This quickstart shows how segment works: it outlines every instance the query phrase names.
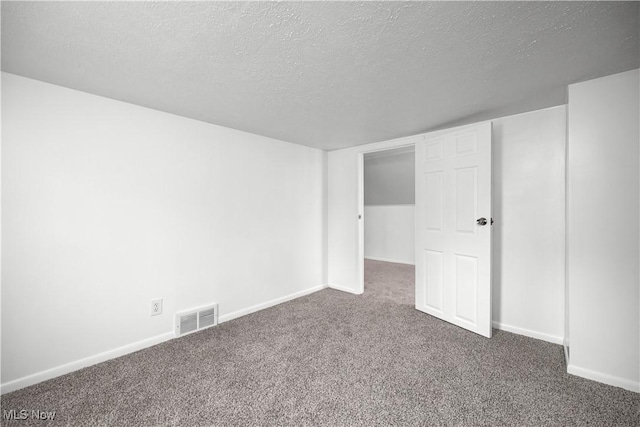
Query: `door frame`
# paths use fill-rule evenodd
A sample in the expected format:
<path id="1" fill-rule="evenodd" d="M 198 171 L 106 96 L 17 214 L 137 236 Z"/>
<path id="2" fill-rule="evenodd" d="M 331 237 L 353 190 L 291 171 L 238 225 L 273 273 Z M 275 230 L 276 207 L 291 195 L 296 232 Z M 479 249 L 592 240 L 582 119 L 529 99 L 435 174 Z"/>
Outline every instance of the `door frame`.
<path id="1" fill-rule="evenodd" d="M 366 149 L 358 150 L 358 165 L 357 169 L 358 187 L 358 213 L 359 217 L 358 226 L 358 273 L 359 281 L 358 288 L 356 293 L 361 295 L 364 291 L 364 223 L 365 219 L 364 212 L 364 158 L 365 154 L 386 151 L 401 148 L 415 146 L 417 141 L 424 140 L 426 134 L 420 134 L 411 136 L 373 144 L 368 144 Z M 414 231 L 415 229 L 415 220 L 414 222 Z"/>
<path id="2" fill-rule="evenodd" d="M 358 214 L 361 218 L 358 222 L 358 256 L 357 260 L 358 264 L 358 269 L 359 283 L 355 293 L 361 295 L 364 291 L 364 190 L 364 155 L 366 154 L 404 147 L 415 146 L 417 141 L 425 140 L 428 137 L 435 137 L 439 135 L 454 131 L 462 131 L 467 128 L 479 125 L 486 122 L 493 124 L 493 120 L 483 120 L 477 122 L 443 129 L 439 129 L 432 131 L 410 136 L 376 143 L 367 144 L 357 150 L 357 158 L 358 164 L 357 168 L 358 190 Z M 491 274 L 491 287 L 493 293 L 493 268 Z M 493 185 L 493 165 L 492 167 L 492 187 Z M 414 229 L 416 228 L 415 219 L 414 221 Z M 493 241 L 491 251 L 493 254 Z M 491 315 L 493 320 L 493 312 Z"/>

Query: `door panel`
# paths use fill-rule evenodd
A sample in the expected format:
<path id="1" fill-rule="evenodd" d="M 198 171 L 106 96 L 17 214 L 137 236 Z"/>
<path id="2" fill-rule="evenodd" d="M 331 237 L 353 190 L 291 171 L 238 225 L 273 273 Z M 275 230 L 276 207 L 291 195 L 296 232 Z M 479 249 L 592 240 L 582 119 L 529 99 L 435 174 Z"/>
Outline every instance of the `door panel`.
<path id="1" fill-rule="evenodd" d="M 478 260 L 477 257 L 455 254 L 455 298 L 456 302 L 455 309 L 455 317 L 460 320 L 469 323 L 475 327 L 477 324 L 477 264 Z"/>
<path id="2" fill-rule="evenodd" d="M 443 217 L 442 213 L 443 179 L 442 172 L 433 172 L 425 174 L 426 180 L 426 192 L 431 195 L 430 198 L 431 203 L 426 206 L 426 229 L 434 231 L 442 231 L 442 223 Z"/>
<path id="3" fill-rule="evenodd" d="M 456 205 L 455 209 L 456 215 L 456 232 L 461 233 L 466 233 L 475 234 L 476 230 L 477 206 L 476 193 L 477 195 L 476 180 L 476 167 L 470 168 L 455 169 L 455 195 Z"/>
<path id="4" fill-rule="evenodd" d="M 416 308 L 427 313 L 487 337 L 491 335 L 491 122 L 427 135 L 424 140 L 416 143 L 416 254 L 424 254 L 416 259 Z M 482 217 L 486 218 L 486 225 L 480 225 L 477 220 Z"/>
<path id="5" fill-rule="evenodd" d="M 441 312 L 443 311 L 443 284 L 444 280 L 443 275 L 443 253 L 439 251 L 425 250 L 424 249 L 426 270 L 425 279 L 426 292 L 425 305 L 436 311 Z"/>

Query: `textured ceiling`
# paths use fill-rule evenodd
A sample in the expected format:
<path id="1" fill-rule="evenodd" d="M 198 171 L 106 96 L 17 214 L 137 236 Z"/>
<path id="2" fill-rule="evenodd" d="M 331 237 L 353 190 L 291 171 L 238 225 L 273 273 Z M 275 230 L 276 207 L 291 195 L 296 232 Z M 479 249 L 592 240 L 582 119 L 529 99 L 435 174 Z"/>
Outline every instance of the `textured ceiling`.
<path id="1" fill-rule="evenodd" d="M 566 103 L 566 84 L 639 67 L 639 2 L 213 2 L 2 2 L 2 70 L 12 73 L 204 121 L 314 147 L 334 149 L 415 134 L 429 130 Z"/>

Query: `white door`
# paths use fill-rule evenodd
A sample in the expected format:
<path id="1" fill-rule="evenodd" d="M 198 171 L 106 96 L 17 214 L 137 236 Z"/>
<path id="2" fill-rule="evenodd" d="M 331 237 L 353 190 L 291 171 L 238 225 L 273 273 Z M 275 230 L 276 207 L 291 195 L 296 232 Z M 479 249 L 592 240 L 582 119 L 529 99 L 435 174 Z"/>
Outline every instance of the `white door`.
<path id="1" fill-rule="evenodd" d="M 416 144 L 416 309 L 490 338 L 492 332 L 491 315 L 491 122 L 430 134 Z"/>

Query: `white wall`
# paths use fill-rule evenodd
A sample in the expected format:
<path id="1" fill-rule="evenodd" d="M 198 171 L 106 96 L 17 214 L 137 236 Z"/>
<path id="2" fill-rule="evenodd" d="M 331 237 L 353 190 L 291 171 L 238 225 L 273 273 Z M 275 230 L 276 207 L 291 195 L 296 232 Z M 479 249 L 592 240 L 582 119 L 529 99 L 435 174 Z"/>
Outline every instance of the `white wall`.
<path id="1" fill-rule="evenodd" d="M 326 155 L 322 151 L 224 128 L 4 73 L 2 77 L 2 374 L 3 392 L 100 360 L 99 355 L 114 354 L 171 337 L 174 312 L 217 301 L 222 321 L 262 305 L 318 288 L 326 283 L 324 230 Z M 164 315 L 150 318 L 150 299 L 164 297 Z"/>
<path id="2" fill-rule="evenodd" d="M 364 205 L 415 205 L 415 154 L 413 146 L 409 151 L 405 149 L 388 150 L 365 155 L 364 160 Z"/>
<path id="3" fill-rule="evenodd" d="M 560 106 L 493 120 L 493 150 L 492 154 L 493 176 L 493 213 L 495 221 L 493 228 L 493 319 L 495 324 L 502 329 L 561 344 L 564 331 L 565 169 L 566 107 Z"/>
<path id="4" fill-rule="evenodd" d="M 360 285 L 361 263 L 359 259 L 359 238 L 358 234 L 359 224 L 358 216 L 364 213 L 359 212 L 358 187 L 358 151 L 347 149 L 329 152 L 327 157 L 328 165 L 328 205 L 327 209 L 328 223 L 327 235 L 328 239 L 328 283 L 330 287 L 352 293 L 363 293 Z"/>
<path id="5" fill-rule="evenodd" d="M 564 193 L 565 107 L 561 106 L 494 120 L 492 161 L 494 174 L 492 192 L 494 196 L 494 236 L 493 269 L 494 275 L 493 316 L 496 326 L 518 333 L 560 343 L 563 335 L 564 273 Z M 329 286 L 354 292 L 359 291 L 358 236 L 357 171 L 359 153 L 411 143 L 423 137 L 414 137 L 329 152 Z"/>
<path id="6" fill-rule="evenodd" d="M 364 250 L 365 258 L 390 262 L 409 264 L 414 264 L 415 260 L 414 254 L 415 248 L 415 205 L 364 205 Z"/>
<path id="7" fill-rule="evenodd" d="M 640 74 L 638 70 L 622 73 L 569 86 L 569 112 L 567 234 L 567 262 L 569 294 L 570 365 L 569 372 L 640 392 L 639 263 L 639 145 L 640 135 L 639 84 Z"/>

